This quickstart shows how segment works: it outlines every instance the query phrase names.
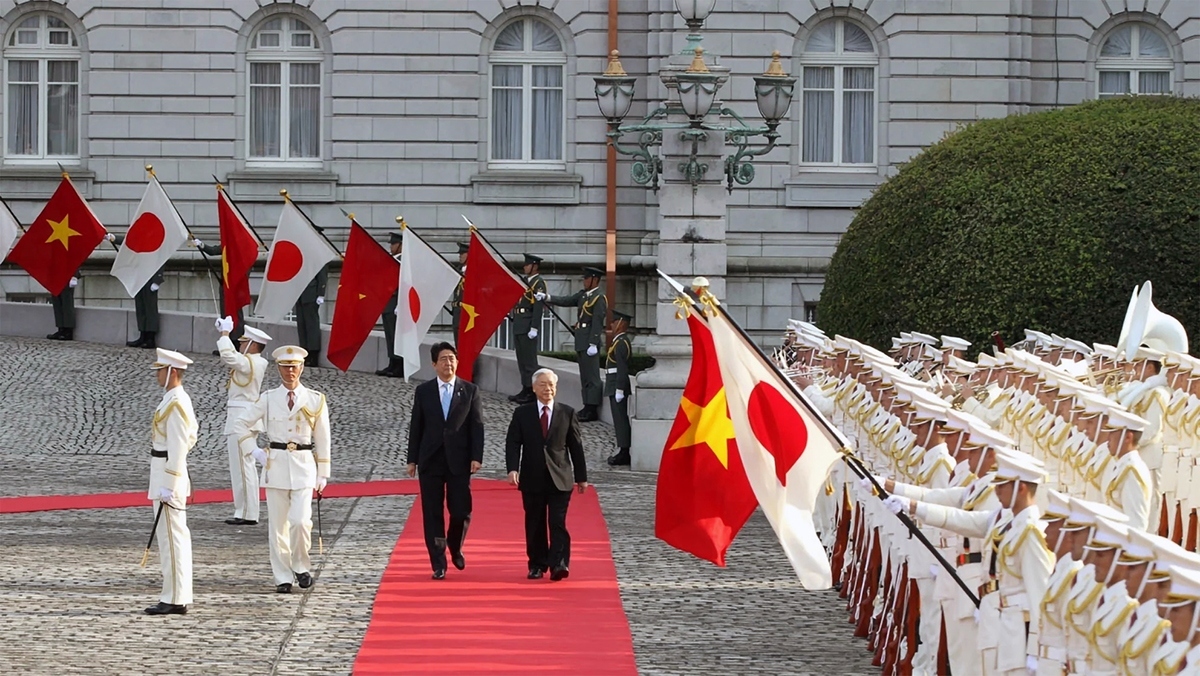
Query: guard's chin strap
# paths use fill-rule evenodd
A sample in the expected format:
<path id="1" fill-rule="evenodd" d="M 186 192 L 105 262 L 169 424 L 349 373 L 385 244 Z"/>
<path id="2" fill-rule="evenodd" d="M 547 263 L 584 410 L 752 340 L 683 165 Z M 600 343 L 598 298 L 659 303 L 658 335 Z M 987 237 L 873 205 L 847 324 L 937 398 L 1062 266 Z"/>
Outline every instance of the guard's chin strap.
<path id="1" fill-rule="evenodd" d="M 1060 526 L 1056 540 L 1056 541 L 1051 551 L 1057 552 L 1063 541 L 1066 532 L 1064 528 Z M 1065 525 L 1065 519 L 1064 521 L 1064 527 Z"/>
<path id="2" fill-rule="evenodd" d="M 1192 622 L 1186 639 L 1186 643 L 1191 643 L 1196 633 L 1198 625 L 1200 625 L 1200 612 L 1196 612 L 1200 609 L 1194 603 L 1192 612 L 1193 614 Z"/>
<path id="3" fill-rule="evenodd" d="M 164 380 L 163 391 L 165 395 L 165 393 L 169 387 L 172 367 L 170 366 L 166 366 L 166 376 Z"/>
<path id="4" fill-rule="evenodd" d="M 1135 597 L 1140 600 L 1141 597 L 1144 592 L 1152 571 L 1152 564 L 1147 564 L 1146 568 L 1143 575 L 1136 592 Z"/>
<path id="5" fill-rule="evenodd" d="M 1104 586 L 1109 586 L 1117 567 L 1117 563 L 1115 558 L 1116 554 L 1114 554 L 1114 560 L 1110 563 L 1108 571 L 1103 582 Z"/>

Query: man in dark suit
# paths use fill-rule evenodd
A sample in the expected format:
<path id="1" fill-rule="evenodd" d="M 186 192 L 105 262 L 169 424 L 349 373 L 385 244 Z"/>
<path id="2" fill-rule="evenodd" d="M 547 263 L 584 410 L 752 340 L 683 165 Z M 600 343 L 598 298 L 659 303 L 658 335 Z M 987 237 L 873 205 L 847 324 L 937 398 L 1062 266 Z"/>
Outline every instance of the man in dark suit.
<path id="1" fill-rule="evenodd" d="M 578 419 L 573 408 L 554 401 L 558 375 L 544 367 L 533 374 L 532 385 L 537 401 L 516 407 L 506 437 L 506 461 L 509 482 L 520 489 L 525 513 L 525 532 L 530 579 L 540 579 L 549 568 L 551 580 L 558 581 L 569 576 L 570 537 L 566 527 L 566 516 L 573 485 L 582 494 L 587 488 L 587 472 Z"/>
<path id="2" fill-rule="evenodd" d="M 458 361 L 455 347 L 446 341 L 432 345 L 431 355 L 436 377 L 419 385 L 415 391 L 409 430 L 407 458 L 407 474 L 419 477 L 425 540 L 429 552 L 434 579 L 444 579 L 446 572 L 446 550 L 448 545 L 454 566 L 460 570 L 466 568 L 462 548 L 470 520 L 472 505 L 469 479 L 482 465 L 484 441 L 481 397 L 476 385 L 455 377 Z M 449 530 L 444 526 L 443 503 L 450 516 Z"/>

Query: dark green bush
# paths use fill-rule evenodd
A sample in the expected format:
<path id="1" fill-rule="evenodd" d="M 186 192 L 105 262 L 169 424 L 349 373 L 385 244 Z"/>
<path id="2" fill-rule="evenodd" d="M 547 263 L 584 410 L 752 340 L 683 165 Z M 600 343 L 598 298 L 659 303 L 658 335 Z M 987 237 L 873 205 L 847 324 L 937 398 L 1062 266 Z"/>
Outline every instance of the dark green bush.
<path id="1" fill-rule="evenodd" d="M 858 213 L 833 256 L 818 311 L 822 327 L 882 347 L 903 329 L 962 336 L 983 349 L 992 330 L 999 330 L 1009 343 L 1022 338 L 1022 328 L 1033 328 L 1090 342 L 1116 343 L 1132 288 L 1148 279 L 1154 283 L 1154 305 L 1181 320 L 1191 336 L 1200 324 L 1200 100 L 1165 97 L 1131 97 L 1092 102 L 1061 110 L 976 122 L 923 151 L 880 187 Z"/>

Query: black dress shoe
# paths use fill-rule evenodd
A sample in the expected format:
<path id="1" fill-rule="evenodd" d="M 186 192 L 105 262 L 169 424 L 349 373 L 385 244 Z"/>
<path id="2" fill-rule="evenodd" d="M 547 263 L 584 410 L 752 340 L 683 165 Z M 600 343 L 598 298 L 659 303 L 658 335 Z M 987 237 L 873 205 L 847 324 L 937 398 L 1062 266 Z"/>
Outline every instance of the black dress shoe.
<path id="1" fill-rule="evenodd" d="M 46 338 L 50 340 L 64 340 L 64 329 L 59 329 L 54 333 L 46 335 Z"/>
<path id="2" fill-rule="evenodd" d="M 627 466 L 631 465 L 631 458 L 629 450 L 622 448 L 616 453 L 607 458 L 606 463 L 610 466 Z"/>
<path id="3" fill-rule="evenodd" d="M 213 350 L 212 353 L 213 356 L 218 356 L 220 355 L 220 351 L 218 350 Z"/>
<path id="4" fill-rule="evenodd" d="M 177 614 L 182 615 L 187 613 L 187 605 L 168 604 L 160 602 L 155 605 L 144 609 L 144 613 L 150 615 L 164 615 Z"/>
<path id="5" fill-rule="evenodd" d="M 582 411 L 578 415 L 578 420 L 581 422 L 590 422 L 598 420 L 598 416 L 595 407 L 590 405 L 585 405 Z"/>
<path id="6" fill-rule="evenodd" d="M 146 336 L 140 343 L 139 347 L 146 349 L 156 349 L 156 333 L 147 332 Z"/>
<path id="7" fill-rule="evenodd" d="M 524 391 L 516 394 L 510 395 L 506 398 L 511 402 L 517 403 Z"/>
<path id="8" fill-rule="evenodd" d="M 434 571 L 432 575 L 432 579 L 436 580 L 440 580 L 444 579 L 446 575 L 446 571 L 443 567 Z"/>
<path id="9" fill-rule="evenodd" d="M 465 569 L 465 559 L 461 553 L 452 554 L 451 561 L 455 568 L 460 571 Z"/>
<path id="10" fill-rule="evenodd" d="M 127 341 L 126 344 L 127 347 L 141 347 L 143 338 L 139 337 L 138 339 Z"/>
<path id="11" fill-rule="evenodd" d="M 307 589 L 313 586 L 314 582 L 310 572 L 296 573 L 297 582 L 300 588 Z"/>
<path id="12" fill-rule="evenodd" d="M 550 576 L 551 581 L 559 581 L 568 577 L 569 577 L 569 569 L 564 566 L 562 567 L 556 567 L 551 569 Z"/>
<path id="13" fill-rule="evenodd" d="M 224 523 L 230 525 L 242 525 L 246 523 L 245 519 L 235 517 L 231 518 L 225 520 Z"/>
<path id="14" fill-rule="evenodd" d="M 276 593 L 286 594 L 290 594 L 292 590 L 292 584 L 288 583 L 283 583 L 276 586 Z"/>
<path id="15" fill-rule="evenodd" d="M 536 394 L 530 388 L 517 395 L 516 403 L 521 405 L 531 403 L 536 401 Z"/>
<path id="16" fill-rule="evenodd" d="M 527 579 L 533 580 L 536 579 L 540 579 L 544 576 L 544 572 L 545 572 L 542 568 L 534 566 L 529 568 Z"/>

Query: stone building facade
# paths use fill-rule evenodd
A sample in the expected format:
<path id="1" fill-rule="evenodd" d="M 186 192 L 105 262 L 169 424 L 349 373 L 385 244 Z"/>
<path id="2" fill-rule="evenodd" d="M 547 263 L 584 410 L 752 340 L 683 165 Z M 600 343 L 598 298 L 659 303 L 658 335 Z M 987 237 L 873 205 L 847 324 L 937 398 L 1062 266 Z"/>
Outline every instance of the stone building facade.
<path id="1" fill-rule="evenodd" d="M 608 48 L 609 0 L 0 0 L 3 69 L 0 192 L 23 222 L 32 220 L 66 168 L 107 226 L 123 232 L 143 192 L 149 162 L 188 223 L 201 239 L 216 240 L 214 177 L 223 182 L 264 238 L 270 239 L 284 187 L 335 242 L 344 243 L 351 212 L 384 242 L 398 214 L 448 255 L 467 236 L 460 213 L 472 219 L 512 261 L 525 251 L 543 256 L 552 293 L 576 287 L 580 267 L 606 262 L 606 128 L 595 103 L 592 77 L 604 69 Z M 751 331 L 772 337 L 788 318 L 811 313 L 819 300 L 824 268 L 859 204 L 906 160 L 959 125 L 982 118 L 1025 113 L 1122 93 L 1200 96 L 1200 3 L 1165 0 L 718 0 L 703 34 L 707 55 L 732 71 L 720 98 L 752 122 L 757 118 L 751 76 L 763 72 L 774 49 L 799 81 L 779 147 L 756 162 L 756 179 L 729 196 L 726 276 L 729 306 Z M 631 182 L 628 159 L 619 158 L 615 193 L 617 308 L 635 309 L 640 324 L 653 325 L 659 212 L 656 194 Z M 654 108 L 666 93 L 656 72 L 684 46 L 684 27 L 671 0 L 618 0 L 617 40 L 625 70 L 639 78 L 632 119 Z M 214 282 L 193 250 L 179 253 L 160 298 L 164 308 L 209 312 Z M 80 303 L 132 304 L 116 281 L 106 275 L 112 253 L 97 250 L 84 273 Z M 0 288 L 9 299 L 37 300 L 44 292 L 7 264 L 0 269 Z M 561 330 L 543 346 L 556 347 L 568 339 Z"/>

